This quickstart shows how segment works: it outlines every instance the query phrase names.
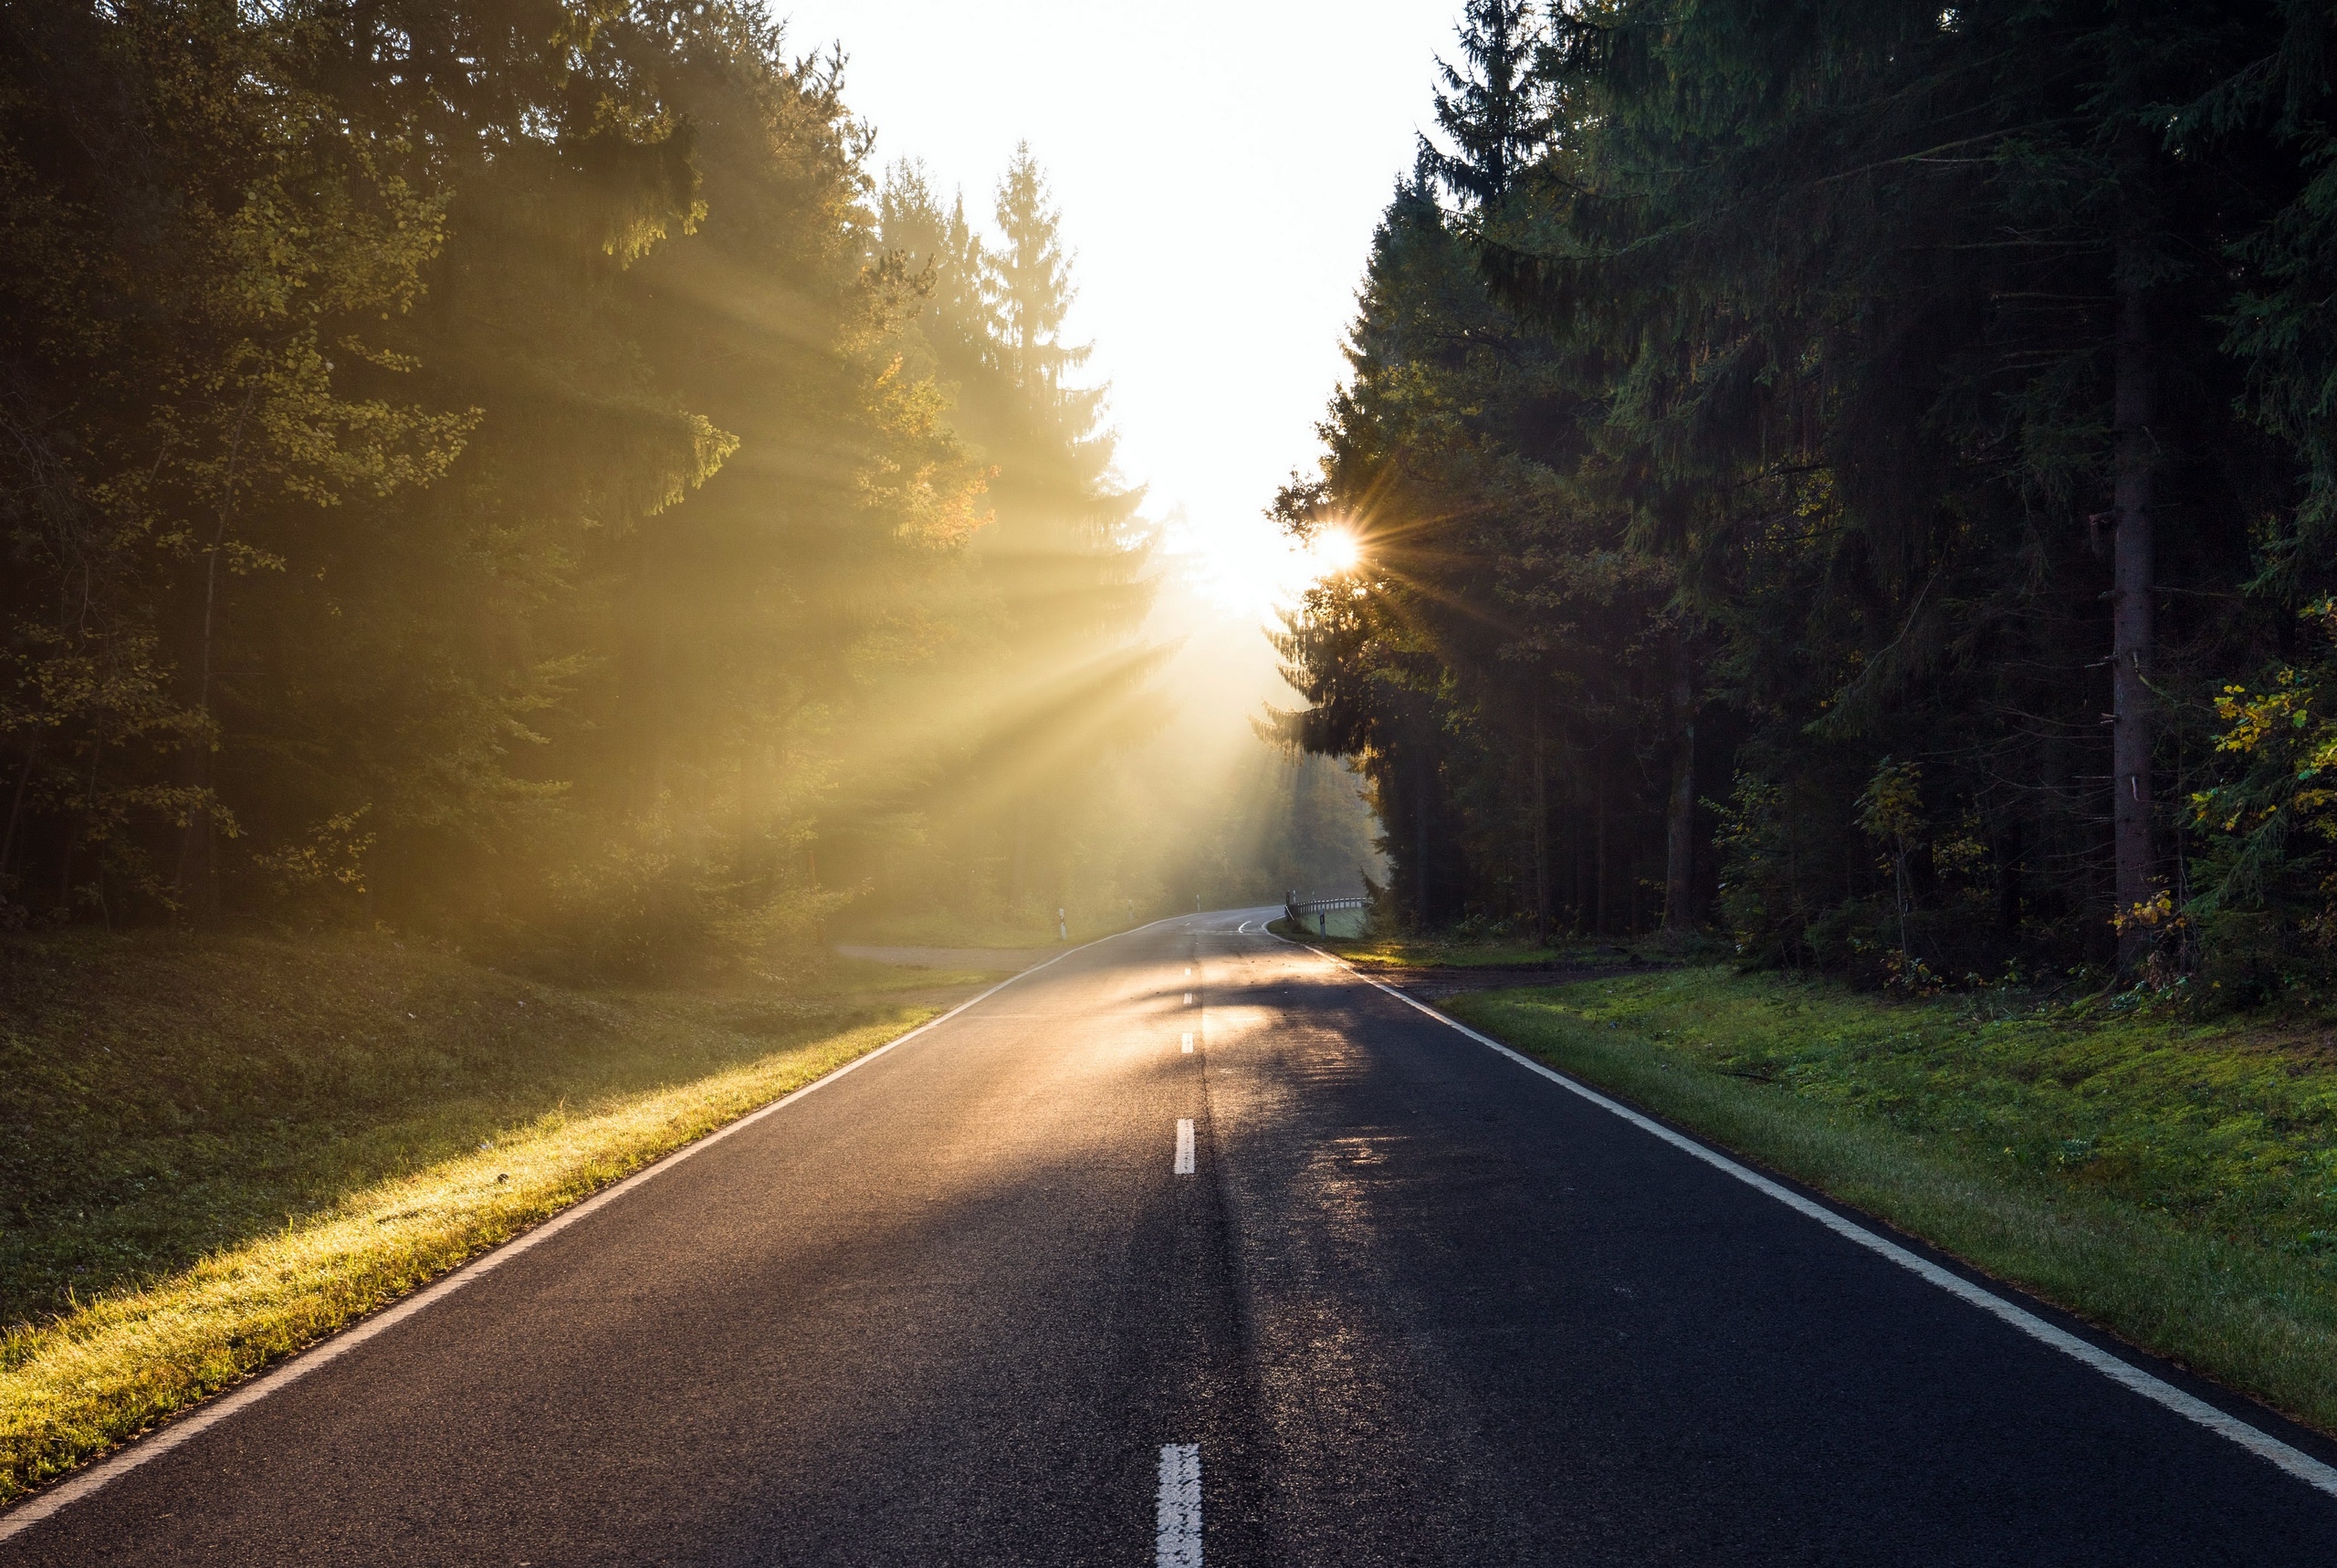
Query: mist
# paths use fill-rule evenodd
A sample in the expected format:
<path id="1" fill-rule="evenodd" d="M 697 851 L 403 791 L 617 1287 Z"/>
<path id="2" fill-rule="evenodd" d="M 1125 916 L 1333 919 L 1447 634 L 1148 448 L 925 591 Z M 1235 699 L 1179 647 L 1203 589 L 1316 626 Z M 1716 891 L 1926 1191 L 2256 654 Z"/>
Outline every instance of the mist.
<path id="1" fill-rule="evenodd" d="M 9 925 L 355 927 L 417 935 L 492 960 L 608 977 L 788 967 L 843 933 L 1095 931 L 1207 903 L 1357 880 L 1378 864 L 1367 810 L 1344 765 L 1275 747 L 1266 708 L 1293 701 L 1259 628 L 1211 603 L 1118 460 L 1109 394 L 1066 329 L 1077 247 L 1034 150 L 1020 148 L 984 190 L 940 192 L 909 157 L 880 170 L 837 56 L 802 56 L 776 18 L 753 5 L 628 8 L 578 46 L 468 6 L 91 9 L 58 2 L 14 14 L 10 309 L 8 663 L 0 674 L 0 740 L 8 748 L 0 921 Z"/>

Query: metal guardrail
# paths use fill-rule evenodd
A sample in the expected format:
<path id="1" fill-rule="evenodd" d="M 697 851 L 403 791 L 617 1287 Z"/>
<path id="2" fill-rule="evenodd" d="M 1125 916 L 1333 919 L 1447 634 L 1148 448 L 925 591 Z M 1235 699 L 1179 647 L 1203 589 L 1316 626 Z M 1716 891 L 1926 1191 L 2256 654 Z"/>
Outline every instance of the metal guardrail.
<path id="1" fill-rule="evenodd" d="M 1368 897 L 1358 895 L 1305 899 L 1301 899 L 1295 890 L 1286 892 L 1285 915 L 1294 925 L 1303 925 L 1307 916 L 1315 916 L 1319 934 L 1326 934 L 1326 923 L 1323 917 L 1330 912 L 1368 909 L 1372 904 Z"/>

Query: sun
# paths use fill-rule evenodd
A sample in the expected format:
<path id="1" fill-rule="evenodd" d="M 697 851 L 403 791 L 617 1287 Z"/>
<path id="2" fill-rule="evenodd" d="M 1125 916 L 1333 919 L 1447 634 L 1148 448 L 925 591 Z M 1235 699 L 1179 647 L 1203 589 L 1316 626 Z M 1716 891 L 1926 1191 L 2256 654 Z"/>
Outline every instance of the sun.
<path id="1" fill-rule="evenodd" d="M 1326 525 L 1303 542 L 1262 519 L 1207 519 L 1178 513 L 1169 519 L 1164 531 L 1168 553 L 1181 559 L 1186 578 L 1210 601 L 1230 610 L 1272 616 L 1299 602 L 1311 587 L 1355 571 L 1366 559 L 1359 536 L 1347 524 Z"/>
<path id="2" fill-rule="evenodd" d="M 1361 542 L 1353 532 L 1344 528 L 1332 528 L 1320 530 L 1308 543 L 1305 552 L 1312 577 L 1317 580 L 1347 574 L 1362 563 Z"/>

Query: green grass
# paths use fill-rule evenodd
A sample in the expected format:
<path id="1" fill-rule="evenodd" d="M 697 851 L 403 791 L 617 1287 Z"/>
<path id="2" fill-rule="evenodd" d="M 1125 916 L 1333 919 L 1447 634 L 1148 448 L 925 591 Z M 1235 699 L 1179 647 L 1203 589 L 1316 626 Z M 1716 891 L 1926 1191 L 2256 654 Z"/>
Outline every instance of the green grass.
<path id="1" fill-rule="evenodd" d="M 382 939 L 270 940 L 78 936 L 0 943 L 0 1502 L 415 1287 L 645 1163 L 893 1038 L 994 977 L 835 962 L 793 987 L 703 992 L 577 991 L 528 982 Z"/>
<path id="2" fill-rule="evenodd" d="M 1268 927 L 1275 933 L 1303 940 L 1361 967 L 1498 967 L 1563 964 L 1585 965 L 1671 961 L 1677 956 L 1650 939 L 1596 942 L 1571 938 L 1541 947 L 1526 937 L 1471 940 L 1441 936 L 1402 936 L 1359 931 L 1343 936 L 1336 927 L 1328 936 L 1294 927 L 1286 919 L 1276 919 Z"/>
<path id="3" fill-rule="evenodd" d="M 1941 1246 L 1983 1269 L 2325 1430 L 2337 1431 L 2337 1053 L 2327 1032 L 2012 1005 L 2006 998 L 1891 1004 L 1820 984 L 1697 969 L 1452 998 L 1453 1015 L 1546 1061 Z"/>

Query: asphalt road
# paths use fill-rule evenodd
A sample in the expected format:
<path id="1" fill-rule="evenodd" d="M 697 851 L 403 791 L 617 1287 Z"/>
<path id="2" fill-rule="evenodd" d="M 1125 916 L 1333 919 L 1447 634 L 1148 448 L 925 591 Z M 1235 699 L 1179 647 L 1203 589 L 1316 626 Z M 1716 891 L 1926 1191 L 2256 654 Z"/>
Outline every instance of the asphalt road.
<path id="1" fill-rule="evenodd" d="M 34 1564 L 2324 1564 L 2337 1546 L 2337 1500 L 1305 951 L 1257 934 L 1254 911 L 1165 924 L 1080 951 L 634 1189 L 475 1282 L 0 1544 L 0 1568 Z M 1191 1175 L 1178 1174 L 1179 1120 L 1191 1122 Z"/>

